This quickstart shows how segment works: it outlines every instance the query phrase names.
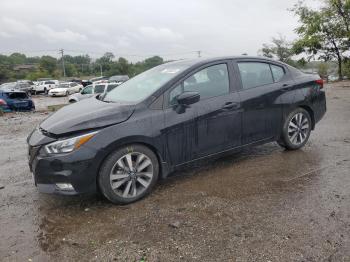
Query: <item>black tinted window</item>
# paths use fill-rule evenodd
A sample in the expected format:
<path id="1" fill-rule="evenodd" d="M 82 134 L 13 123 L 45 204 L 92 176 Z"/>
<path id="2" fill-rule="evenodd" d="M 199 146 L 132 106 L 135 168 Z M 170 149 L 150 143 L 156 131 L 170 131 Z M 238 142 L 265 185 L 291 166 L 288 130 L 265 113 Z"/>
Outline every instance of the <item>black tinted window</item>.
<path id="1" fill-rule="evenodd" d="M 269 64 L 265 63 L 255 62 L 239 62 L 238 65 L 241 77 L 241 78 L 243 89 L 247 89 L 251 88 L 268 84 L 272 84 L 274 82 Z"/>
<path id="2" fill-rule="evenodd" d="M 176 97 L 183 92 L 187 92 L 192 91 L 200 93 L 201 100 L 212 97 L 223 95 L 229 93 L 229 82 L 227 64 L 220 64 L 218 65 L 210 66 L 196 73 L 189 77 L 180 85 L 174 88 L 170 93 L 169 100 L 170 104 L 176 103 Z"/>
<path id="3" fill-rule="evenodd" d="M 108 84 L 107 91 L 108 92 L 112 90 L 119 85 L 115 85 L 111 84 L 109 86 Z"/>
<path id="4" fill-rule="evenodd" d="M 271 69 L 273 76 L 275 82 L 279 82 L 283 77 L 285 73 L 284 68 L 279 66 L 274 65 L 270 65 L 271 67 Z"/>
<path id="5" fill-rule="evenodd" d="M 11 99 L 24 99 L 28 98 L 27 94 L 26 93 L 18 92 L 14 92 L 12 93 L 7 93 L 7 97 Z"/>
<path id="6" fill-rule="evenodd" d="M 100 94 L 98 93 L 103 93 L 104 91 L 105 85 L 96 85 L 94 91 L 95 89 L 95 93 Z"/>

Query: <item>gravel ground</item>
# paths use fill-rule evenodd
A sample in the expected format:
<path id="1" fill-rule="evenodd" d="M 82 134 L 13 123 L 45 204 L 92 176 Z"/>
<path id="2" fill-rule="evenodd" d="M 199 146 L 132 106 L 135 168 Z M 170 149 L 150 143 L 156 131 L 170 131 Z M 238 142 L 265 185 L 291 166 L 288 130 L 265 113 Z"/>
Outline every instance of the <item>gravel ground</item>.
<path id="1" fill-rule="evenodd" d="M 29 132 L 46 117 L 48 113 L 30 113 L 8 114 L 0 119 L 0 184 L 4 186 L 0 191 L 0 261 L 97 261 L 206 261 L 350 261 L 350 82 L 327 86 L 328 112 L 312 134 L 310 140 L 303 150 L 288 152 L 273 143 L 246 150 L 240 153 L 177 173 L 171 178 L 161 182 L 154 192 L 144 200 L 127 206 L 115 206 L 96 196 L 65 197 L 39 194 L 34 185 L 27 164 L 25 139 Z M 46 106 L 57 98 L 37 98 L 37 108 Z"/>

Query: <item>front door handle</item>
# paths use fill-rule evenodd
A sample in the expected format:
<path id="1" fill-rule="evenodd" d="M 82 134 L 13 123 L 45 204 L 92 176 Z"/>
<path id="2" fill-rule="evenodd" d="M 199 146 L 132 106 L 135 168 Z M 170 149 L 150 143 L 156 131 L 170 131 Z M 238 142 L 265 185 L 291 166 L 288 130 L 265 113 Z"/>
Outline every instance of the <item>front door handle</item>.
<path id="1" fill-rule="evenodd" d="M 283 91 L 287 91 L 291 90 L 291 86 L 287 84 L 283 84 L 282 87 L 281 91 L 282 90 Z"/>
<path id="2" fill-rule="evenodd" d="M 222 110 L 226 111 L 236 109 L 240 108 L 239 107 L 239 103 L 233 102 L 227 102 L 222 108 Z"/>

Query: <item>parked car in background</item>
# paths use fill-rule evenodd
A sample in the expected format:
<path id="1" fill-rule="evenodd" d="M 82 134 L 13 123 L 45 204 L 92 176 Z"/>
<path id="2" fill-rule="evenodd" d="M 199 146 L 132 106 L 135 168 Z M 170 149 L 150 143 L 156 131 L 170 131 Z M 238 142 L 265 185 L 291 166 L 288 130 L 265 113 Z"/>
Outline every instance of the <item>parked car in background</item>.
<path id="1" fill-rule="evenodd" d="M 160 178 L 166 178 L 170 173 L 196 161 L 210 159 L 238 151 L 243 148 L 276 141 L 279 145 L 288 150 L 296 150 L 302 148 L 307 142 L 312 131 L 326 112 L 326 97 L 323 88 L 323 81 L 319 76 L 306 74 L 286 64 L 265 58 L 245 56 L 187 60 L 166 63 L 139 74 L 106 94 L 63 107 L 40 124 L 28 137 L 29 151 L 29 164 L 39 191 L 72 195 L 99 191 L 113 203 L 124 204 L 135 202 L 150 193 Z"/>
<path id="2" fill-rule="evenodd" d="M 37 84 L 32 90 L 32 94 L 36 94 L 43 93 L 47 94 L 49 90 L 50 90 L 57 87 L 59 84 L 58 80 L 45 80 L 47 81 L 42 81 Z"/>
<path id="3" fill-rule="evenodd" d="M 28 80 L 18 80 L 17 82 L 13 82 L 5 83 L 0 86 L 1 89 L 12 89 L 14 90 L 26 92 L 29 96 L 33 87 L 34 89 L 34 85 L 35 86 L 33 82 Z"/>
<path id="4" fill-rule="evenodd" d="M 34 103 L 31 98 L 30 98 L 26 92 L 12 89 L 8 89 L 4 88 L 0 90 L 0 107 L 4 112 L 17 111 L 30 111 L 35 109 L 35 107 Z"/>
<path id="5" fill-rule="evenodd" d="M 35 86 L 34 82 L 33 82 L 29 80 L 18 80 L 17 83 L 17 89 L 21 91 L 27 92 L 27 94 L 31 94 L 32 90 L 36 87 Z"/>
<path id="6" fill-rule="evenodd" d="M 119 84 L 120 84 L 128 80 L 129 80 L 129 79 L 128 75 L 114 75 L 116 76 L 112 76 L 107 80 L 111 83 L 113 82 Z"/>
<path id="7" fill-rule="evenodd" d="M 51 96 L 68 96 L 68 95 L 80 92 L 83 88 L 84 87 L 80 84 L 73 82 L 70 82 L 66 83 L 60 83 L 58 87 L 53 89 L 49 90 L 48 95 Z"/>
<path id="8" fill-rule="evenodd" d="M 82 85 L 85 87 L 91 84 L 92 84 L 92 82 L 88 80 L 82 80 Z"/>
<path id="9" fill-rule="evenodd" d="M 118 86 L 118 84 L 114 83 L 99 83 L 97 84 L 93 84 L 85 87 L 80 93 L 74 94 L 69 97 L 69 101 L 70 103 L 74 103 L 79 101 L 93 96 L 97 94 L 103 94 L 108 92 L 114 89 L 114 88 Z"/>
<path id="10" fill-rule="evenodd" d="M 95 77 L 88 80 L 93 83 L 94 82 L 104 80 L 108 80 L 108 77 L 104 76 L 99 76 L 101 77 Z"/>

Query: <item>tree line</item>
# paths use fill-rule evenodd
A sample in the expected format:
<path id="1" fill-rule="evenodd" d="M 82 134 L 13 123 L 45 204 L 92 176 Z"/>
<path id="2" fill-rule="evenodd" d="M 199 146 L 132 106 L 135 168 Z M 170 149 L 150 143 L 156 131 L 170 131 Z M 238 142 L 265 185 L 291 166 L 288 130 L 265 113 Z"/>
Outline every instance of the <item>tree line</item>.
<path id="1" fill-rule="evenodd" d="M 75 77 L 80 78 L 94 76 L 100 76 L 102 72 L 103 76 L 121 75 L 127 75 L 131 77 L 160 64 L 164 63 L 163 57 L 155 56 L 151 57 L 139 62 L 133 63 L 122 57 L 116 59 L 112 53 L 108 52 L 104 54 L 104 55 L 93 61 L 89 55 L 77 55 L 79 56 L 64 55 L 63 59 L 66 77 L 74 78 Z M 24 79 L 35 80 L 47 77 L 59 79 L 64 75 L 63 68 L 62 58 L 57 58 L 46 55 L 39 57 L 28 57 L 24 54 L 18 53 L 14 53 L 10 55 L 0 55 L 0 83 Z M 24 64 L 26 67 L 22 68 Z"/>
<path id="2" fill-rule="evenodd" d="M 350 77 L 350 0 L 324 0 L 322 7 L 316 10 L 306 6 L 304 2 L 300 1 L 290 10 L 298 17 L 299 25 L 295 30 L 298 36 L 296 40 L 292 42 L 288 42 L 282 35 L 272 39 L 272 43 L 268 44 L 264 44 L 260 51 L 263 56 L 274 58 L 292 65 L 302 66 L 312 60 L 319 60 L 324 62 L 319 64 L 319 73 L 327 76 L 327 69 L 334 60 L 337 64 L 337 73 L 340 80 L 345 76 Z M 292 58 L 298 55 L 303 57 L 297 60 Z"/>

